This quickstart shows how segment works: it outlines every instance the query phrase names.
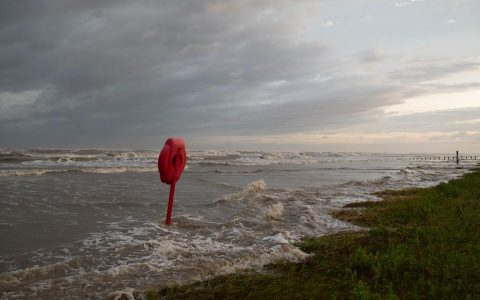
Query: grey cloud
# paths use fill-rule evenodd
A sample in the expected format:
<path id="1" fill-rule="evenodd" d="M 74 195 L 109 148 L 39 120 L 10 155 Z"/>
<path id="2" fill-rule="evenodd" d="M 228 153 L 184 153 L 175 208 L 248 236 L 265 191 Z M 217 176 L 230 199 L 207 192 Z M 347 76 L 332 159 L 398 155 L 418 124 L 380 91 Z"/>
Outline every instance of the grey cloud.
<path id="1" fill-rule="evenodd" d="M 372 63 L 376 63 L 384 61 L 384 55 L 379 50 L 375 49 L 367 49 L 369 50 L 362 51 L 362 52 L 358 54 L 358 59 L 359 57 L 360 62 L 368 64 Z"/>
<path id="2" fill-rule="evenodd" d="M 405 68 L 390 72 L 389 77 L 393 80 L 399 80 L 405 82 L 414 82 L 431 80 L 443 77 L 451 74 L 478 69 L 480 67 L 480 63 L 476 61 L 464 60 L 457 61 L 433 60 L 429 60 L 425 61 L 420 59 L 411 62 L 407 62 Z"/>
<path id="3" fill-rule="evenodd" d="M 412 78 L 418 82 L 473 68 L 469 61 L 441 63 L 419 62 L 410 64 L 408 68 L 394 67 L 381 71 L 362 72 L 362 63 L 383 62 L 387 58 L 372 50 L 367 50 L 358 57 L 338 58 L 332 45 L 317 39 L 303 38 L 299 33 L 304 20 L 295 14 L 304 5 L 320 5 L 325 1 L 277 1 L 274 6 L 270 1 L 57 1 L 1 1 L 0 10 L 0 93 L 23 93 L 27 91 L 40 91 L 37 100 L 15 118 L 0 122 L 0 138 L 5 145 L 79 144 L 81 140 L 99 141 L 131 136 L 131 140 L 144 136 L 175 134 L 189 135 L 268 134 L 336 128 L 378 119 L 378 107 L 398 103 L 406 96 L 427 93 L 437 87 L 411 85 Z"/>

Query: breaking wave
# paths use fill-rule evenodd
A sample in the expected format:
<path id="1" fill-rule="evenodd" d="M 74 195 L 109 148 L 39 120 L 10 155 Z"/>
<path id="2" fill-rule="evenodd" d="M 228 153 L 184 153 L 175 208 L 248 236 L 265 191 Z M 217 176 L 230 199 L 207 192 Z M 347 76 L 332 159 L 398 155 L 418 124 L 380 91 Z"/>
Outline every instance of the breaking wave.
<path id="1" fill-rule="evenodd" d="M 135 173 L 154 172 L 158 171 L 156 167 L 118 167 L 102 168 L 87 168 L 65 169 L 24 169 L 0 170 L 0 176 L 30 176 L 35 175 L 37 176 L 42 175 L 64 173 L 92 173 L 103 174 L 126 173 Z"/>

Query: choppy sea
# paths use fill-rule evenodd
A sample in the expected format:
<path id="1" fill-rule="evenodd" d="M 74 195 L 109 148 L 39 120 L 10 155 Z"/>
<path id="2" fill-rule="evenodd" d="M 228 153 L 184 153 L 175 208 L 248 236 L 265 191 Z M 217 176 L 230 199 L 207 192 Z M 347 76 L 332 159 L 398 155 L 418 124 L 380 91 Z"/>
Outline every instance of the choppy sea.
<path id="1" fill-rule="evenodd" d="M 371 193 L 381 190 L 431 186 L 462 175 L 479 161 L 463 159 L 458 166 L 453 160 L 442 159 L 449 154 L 415 154 L 299 152 L 201 151 L 189 151 L 186 170 L 177 184 L 172 225 L 164 225 L 169 186 L 160 183 L 156 167 L 158 151 L 54 150 L 0 150 L 0 299 L 96 299 L 164 285 L 170 283 L 185 283 L 239 270 L 259 267 L 280 259 L 299 260 L 307 256 L 293 244 L 305 237 L 359 228 L 331 217 L 329 213 L 349 203 L 368 200 L 380 200 Z M 437 159 L 417 160 L 421 157 L 437 157 Z"/>

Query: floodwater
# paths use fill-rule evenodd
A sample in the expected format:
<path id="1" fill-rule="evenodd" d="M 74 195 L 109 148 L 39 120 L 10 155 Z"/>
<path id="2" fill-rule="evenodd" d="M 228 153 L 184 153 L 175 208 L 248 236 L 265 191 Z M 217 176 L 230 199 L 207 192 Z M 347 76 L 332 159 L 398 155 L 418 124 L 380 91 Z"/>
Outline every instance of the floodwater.
<path id="1" fill-rule="evenodd" d="M 440 160 L 410 160 L 419 154 L 277 152 L 190 151 L 186 170 L 177 184 L 172 224 L 165 227 L 164 222 L 169 186 L 160 183 L 156 167 L 157 151 L 57 150 L 2 150 L 0 155 L 0 299 L 95 299 L 172 283 L 189 282 L 248 268 L 256 268 L 280 259 L 298 260 L 307 256 L 293 244 L 305 237 L 358 228 L 350 224 L 332 218 L 328 212 L 353 202 L 379 199 L 371 193 L 380 190 L 430 186 L 460 176 L 477 162 L 466 160 L 457 165 L 452 161 Z"/>

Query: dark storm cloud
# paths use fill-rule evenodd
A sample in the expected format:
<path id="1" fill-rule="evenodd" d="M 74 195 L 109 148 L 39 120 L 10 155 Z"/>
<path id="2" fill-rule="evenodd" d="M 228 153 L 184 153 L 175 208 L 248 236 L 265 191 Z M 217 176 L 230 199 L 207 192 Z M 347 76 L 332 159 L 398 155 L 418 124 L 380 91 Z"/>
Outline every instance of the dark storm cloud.
<path id="1" fill-rule="evenodd" d="M 308 5 L 322 13 L 322 2 L 300 1 L 250 1 L 38 1 L 3 1 L 0 5 L 0 98 L 0 135 L 3 146 L 16 145 L 90 145 L 101 139 L 107 146 L 109 138 L 125 137 L 126 144 L 135 137 L 173 134 L 194 135 L 277 134 L 339 127 L 366 121 L 378 113 L 377 108 L 397 103 L 404 97 L 427 93 L 434 87 L 415 85 L 412 81 L 430 80 L 478 66 L 466 61 L 446 63 L 411 61 L 407 67 L 386 67 L 379 71 L 363 72 L 364 65 L 385 62 L 383 55 L 368 49 L 359 56 L 338 57 L 333 46 L 319 39 L 303 36 L 303 26 L 311 21 L 302 5 Z"/>

